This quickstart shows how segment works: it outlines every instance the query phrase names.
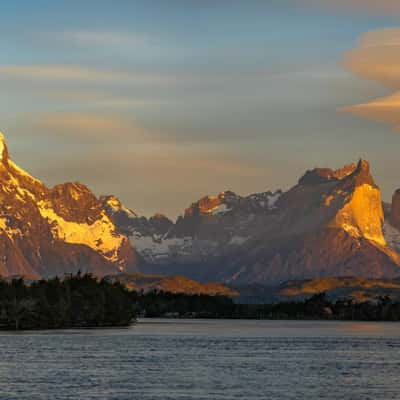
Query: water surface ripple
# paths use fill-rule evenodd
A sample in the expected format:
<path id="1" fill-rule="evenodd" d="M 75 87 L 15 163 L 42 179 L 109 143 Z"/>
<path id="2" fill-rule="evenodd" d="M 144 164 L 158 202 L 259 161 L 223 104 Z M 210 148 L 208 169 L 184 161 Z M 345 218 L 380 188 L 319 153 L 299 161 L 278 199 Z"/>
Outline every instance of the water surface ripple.
<path id="1" fill-rule="evenodd" d="M 400 323 L 370 323 L 289 321 L 162 320 L 143 320 L 129 329 L 52 331 L 0 334 L 0 398 L 9 400 L 60 399 L 208 399 L 222 400 L 229 399 L 310 400 L 314 399 L 369 400 L 400 399 Z"/>

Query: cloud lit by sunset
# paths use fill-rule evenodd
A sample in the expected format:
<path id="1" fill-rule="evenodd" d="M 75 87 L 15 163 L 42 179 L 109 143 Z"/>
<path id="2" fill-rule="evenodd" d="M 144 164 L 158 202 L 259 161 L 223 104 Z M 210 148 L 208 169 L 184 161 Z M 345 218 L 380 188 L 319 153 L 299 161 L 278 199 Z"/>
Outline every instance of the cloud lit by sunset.
<path id="1" fill-rule="evenodd" d="M 349 112 L 359 116 L 385 123 L 392 126 L 397 130 L 400 128 L 400 120 L 399 116 L 400 102 L 400 28 L 387 28 L 366 33 L 361 38 L 357 47 L 346 54 L 344 64 L 353 74 L 363 79 L 376 82 L 393 91 L 394 93 L 387 96 L 372 100 L 364 103 L 343 108 L 342 111 Z"/>

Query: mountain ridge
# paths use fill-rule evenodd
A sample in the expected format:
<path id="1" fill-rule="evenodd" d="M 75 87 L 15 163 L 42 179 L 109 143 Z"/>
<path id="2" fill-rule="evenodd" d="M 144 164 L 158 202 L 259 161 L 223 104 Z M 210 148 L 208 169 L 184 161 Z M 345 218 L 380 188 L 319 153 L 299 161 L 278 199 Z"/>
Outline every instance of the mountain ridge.
<path id="1" fill-rule="evenodd" d="M 25 275 L 35 277 L 46 277 L 80 270 L 101 276 L 137 272 L 162 275 L 183 275 L 187 278 L 233 284 L 276 284 L 295 279 L 317 279 L 332 276 L 352 275 L 367 278 L 394 278 L 400 274 L 400 190 L 394 193 L 391 206 L 383 207 L 379 187 L 375 184 L 368 162 L 362 159 L 338 169 L 316 168 L 306 171 L 294 186 L 286 191 L 268 191 L 242 196 L 228 190 L 213 196 L 205 196 L 193 203 L 174 221 L 159 213 L 147 218 L 125 206 L 113 195 L 96 197 L 88 187 L 78 182 L 68 182 L 49 188 L 19 167 L 10 159 L 4 136 L 0 136 L 0 276 Z"/>
<path id="2" fill-rule="evenodd" d="M 167 231 L 148 234 L 133 224 L 125 231 L 146 262 L 142 270 L 150 273 L 183 274 L 201 280 L 216 280 L 231 284 L 249 283 L 278 284 L 289 279 L 310 278 L 351 274 L 374 278 L 393 277 L 399 275 L 400 258 L 397 249 L 393 247 L 393 236 L 398 237 L 398 231 L 385 218 L 379 189 L 373 180 L 368 162 L 362 159 L 357 163 L 352 163 L 336 170 L 325 168 L 316 168 L 306 171 L 295 186 L 285 192 L 264 192 L 242 197 L 230 191 L 222 192 L 215 196 L 206 196 L 191 205 L 174 223 L 170 223 Z M 385 234 L 391 229 L 392 236 L 388 244 Z"/>

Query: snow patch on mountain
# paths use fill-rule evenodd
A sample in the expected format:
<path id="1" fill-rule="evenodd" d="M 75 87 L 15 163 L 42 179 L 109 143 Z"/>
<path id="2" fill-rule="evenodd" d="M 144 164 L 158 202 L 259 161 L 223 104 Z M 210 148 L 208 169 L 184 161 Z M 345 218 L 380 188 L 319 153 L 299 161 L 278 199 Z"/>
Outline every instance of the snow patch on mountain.
<path id="1" fill-rule="evenodd" d="M 189 236 L 183 237 L 168 237 L 144 236 L 137 232 L 135 232 L 130 238 L 131 244 L 146 261 L 152 263 L 161 264 L 172 261 L 170 260 L 191 261 L 198 259 L 205 259 L 211 254 L 215 253 L 219 246 L 218 242 L 210 240 L 203 240 L 195 239 Z"/>
<path id="2" fill-rule="evenodd" d="M 214 207 L 207 211 L 210 214 L 214 215 L 223 214 L 231 210 L 225 203 L 223 203 L 219 205 Z"/>
<path id="3" fill-rule="evenodd" d="M 229 243 L 231 245 L 241 245 L 248 241 L 251 238 L 247 237 L 246 237 L 234 235 L 230 240 Z"/>
<path id="4" fill-rule="evenodd" d="M 114 226 L 108 216 L 103 212 L 100 219 L 96 220 L 91 224 L 68 221 L 56 214 L 49 203 L 42 202 L 38 203 L 40 213 L 42 217 L 47 219 L 52 225 L 53 231 L 56 237 L 68 243 L 79 244 L 85 245 L 101 253 L 103 257 L 112 262 L 117 262 L 119 259 L 119 250 L 123 245 L 125 238 L 115 232 Z"/>
<path id="5" fill-rule="evenodd" d="M 268 196 L 268 208 L 270 209 L 274 208 L 277 202 L 281 196 L 282 193 L 279 191 L 278 191 Z"/>
<path id="6" fill-rule="evenodd" d="M 277 207 L 276 206 L 277 201 L 278 201 L 282 194 L 282 190 L 278 190 L 274 192 L 272 192 L 256 193 L 251 195 L 244 199 L 252 201 L 259 206 L 268 210 L 272 210 Z"/>
<path id="7" fill-rule="evenodd" d="M 130 239 L 132 244 L 140 254 L 144 257 L 146 261 L 161 261 L 177 255 L 183 256 L 187 256 L 191 254 L 193 242 L 191 237 L 180 238 L 160 239 L 150 236 L 143 236 L 136 232 Z"/>

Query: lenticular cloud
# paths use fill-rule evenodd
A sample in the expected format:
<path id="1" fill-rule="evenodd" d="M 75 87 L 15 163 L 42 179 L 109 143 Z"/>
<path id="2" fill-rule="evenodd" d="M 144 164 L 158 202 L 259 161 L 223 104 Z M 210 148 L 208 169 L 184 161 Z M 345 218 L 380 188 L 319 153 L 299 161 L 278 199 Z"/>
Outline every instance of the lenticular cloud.
<path id="1" fill-rule="evenodd" d="M 361 104 L 354 105 L 341 109 L 340 111 L 348 112 L 366 118 L 377 121 L 382 122 L 391 126 L 396 130 L 400 131 L 400 28 L 391 28 L 368 32 L 361 37 L 357 47 L 345 55 L 344 64 L 349 71 L 363 79 L 375 81 L 393 91 L 393 93 L 383 98 L 373 99 Z"/>

